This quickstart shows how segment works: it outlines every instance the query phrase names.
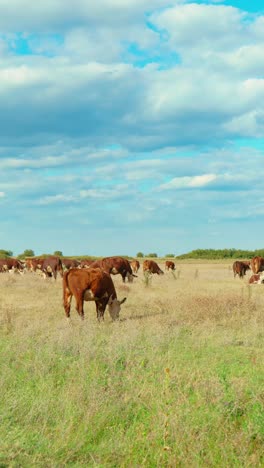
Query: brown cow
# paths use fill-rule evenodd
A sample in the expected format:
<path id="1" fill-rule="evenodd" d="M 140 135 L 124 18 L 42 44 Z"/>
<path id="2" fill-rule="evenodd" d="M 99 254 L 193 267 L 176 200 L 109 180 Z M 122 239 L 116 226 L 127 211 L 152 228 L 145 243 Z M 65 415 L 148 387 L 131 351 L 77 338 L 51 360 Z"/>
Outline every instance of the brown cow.
<path id="1" fill-rule="evenodd" d="M 116 291 L 111 276 L 99 268 L 89 268 L 85 269 L 73 268 L 63 274 L 63 301 L 65 313 L 67 318 L 70 318 L 70 312 L 72 296 L 75 296 L 76 305 L 76 309 L 82 319 L 84 318 L 83 301 L 95 301 L 98 321 L 103 320 L 106 307 L 108 305 L 110 315 L 113 320 L 118 319 L 121 305 L 125 302 L 126 298 L 120 301 L 117 298 Z"/>
<path id="2" fill-rule="evenodd" d="M 0 259 L 0 272 L 7 272 L 7 271 L 11 273 L 14 272 L 24 273 L 24 266 L 22 262 L 21 261 L 14 258 L 8 258 L 4 259 Z"/>
<path id="3" fill-rule="evenodd" d="M 35 272 L 42 269 L 43 263 L 45 259 L 42 257 L 29 257 L 25 259 L 26 266 L 29 271 Z"/>
<path id="4" fill-rule="evenodd" d="M 238 274 L 239 278 L 243 278 L 244 275 L 245 277 L 247 270 L 251 269 L 250 268 L 250 262 L 242 261 L 236 261 L 233 263 L 233 267 L 234 279 Z"/>
<path id="5" fill-rule="evenodd" d="M 264 277 L 263 273 L 261 274 L 254 274 L 251 276 L 249 280 L 249 284 L 260 284 L 264 282 Z"/>
<path id="6" fill-rule="evenodd" d="M 91 267 L 89 266 L 95 262 L 95 260 L 89 259 L 88 259 L 82 259 L 80 262 L 79 267 L 82 268 L 86 268 Z"/>
<path id="7" fill-rule="evenodd" d="M 132 270 L 133 273 L 137 273 L 140 267 L 140 262 L 138 260 L 134 259 L 130 261 L 130 263 Z"/>
<path id="8" fill-rule="evenodd" d="M 164 274 L 164 273 L 160 268 L 156 262 L 152 260 L 144 260 L 143 265 L 143 272 L 147 272 L 150 273 L 155 274 L 155 273 L 159 275 Z"/>
<path id="9" fill-rule="evenodd" d="M 62 261 L 62 265 L 65 269 L 76 268 L 80 265 L 81 262 L 75 259 L 66 258 L 62 258 L 61 261 Z"/>
<path id="10" fill-rule="evenodd" d="M 253 272 L 254 273 L 256 274 L 262 271 L 264 271 L 264 258 L 263 258 L 260 256 L 256 256 L 252 258 L 251 263 L 251 268 Z"/>
<path id="11" fill-rule="evenodd" d="M 42 270 L 45 277 L 47 277 L 53 275 L 54 279 L 56 280 L 58 271 L 60 274 L 62 278 L 63 274 L 63 270 L 62 263 L 60 257 L 56 256 L 50 256 L 46 258 L 45 258 L 42 265 L 41 270 Z"/>
<path id="12" fill-rule="evenodd" d="M 127 278 L 129 282 L 133 282 L 133 277 L 137 277 L 136 276 L 132 271 L 130 264 L 128 260 L 122 257 L 116 256 L 112 257 L 106 257 L 101 260 L 98 260 L 94 262 L 90 265 L 90 267 L 95 268 L 100 268 L 106 272 L 113 275 L 120 274 L 122 277 L 123 282 L 125 282 L 126 277 Z"/>
<path id="13" fill-rule="evenodd" d="M 165 269 L 168 270 L 175 270 L 175 263 L 172 261 L 166 260 L 165 263 Z"/>

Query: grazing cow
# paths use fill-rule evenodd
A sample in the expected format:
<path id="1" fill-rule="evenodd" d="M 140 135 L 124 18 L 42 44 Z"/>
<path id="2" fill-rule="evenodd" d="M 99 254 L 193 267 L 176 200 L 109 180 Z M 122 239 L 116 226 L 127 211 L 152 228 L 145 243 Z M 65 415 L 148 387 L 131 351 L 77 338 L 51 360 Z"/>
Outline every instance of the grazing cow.
<path id="1" fill-rule="evenodd" d="M 175 270 L 175 263 L 172 261 L 167 260 L 165 263 L 165 269 L 168 270 Z"/>
<path id="2" fill-rule="evenodd" d="M 236 261 L 233 263 L 233 267 L 234 279 L 238 274 L 239 278 L 243 278 L 244 275 L 245 277 L 247 270 L 251 269 L 250 268 L 250 262 L 242 261 Z"/>
<path id="3" fill-rule="evenodd" d="M 77 268 L 79 266 L 81 262 L 75 259 L 63 258 L 60 260 L 62 261 L 62 265 L 65 269 L 69 270 L 71 268 Z"/>
<path id="4" fill-rule="evenodd" d="M 261 274 L 254 274 L 250 277 L 249 282 L 249 284 L 260 284 L 264 282 L 264 275 L 263 273 Z"/>
<path id="5" fill-rule="evenodd" d="M 132 271 L 131 266 L 128 260 L 122 257 L 116 256 L 112 257 L 106 257 L 101 260 L 98 260 L 94 262 L 90 265 L 90 267 L 95 268 L 100 268 L 106 272 L 113 275 L 120 274 L 122 277 L 123 282 L 125 282 L 126 277 L 127 278 L 129 282 L 133 282 L 133 277 L 137 277 Z"/>
<path id="6" fill-rule="evenodd" d="M 41 257 L 29 257 L 25 259 L 26 266 L 29 271 L 34 272 L 35 272 L 42 269 L 43 263 L 45 259 Z"/>
<path id="7" fill-rule="evenodd" d="M 263 258 L 260 256 L 256 256 L 252 258 L 251 263 L 251 268 L 253 272 L 254 273 L 256 274 L 260 272 L 264 271 L 264 258 Z"/>
<path id="8" fill-rule="evenodd" d="M 140 262 L 138 260 L 134 259 L 130 261 L 130 263 L 132 270 L 133 273 L 137 273 L 140 267 Z"/>
<path id="9" fill-rule="evenodd" d="M 79 267 L 82 268 L 89 268 L 91 264 L 93 264 L 95 260 L 89 259 L 82 259 L 80 262 Z"/>
<path id="10" fill-rule="evenodd" d="M 106 307 L 108 305 L 109 312 L 112 319 L 115 320 L 119 318 L 119 314 L 122 304 L 125 302 L 126 298 L 122 299 L 121 301 L 117 300 L 116 291 L 111 276 L 99 268 L 89 268 L 85 269 L 73 268 L 63 274 L 63 301 L 65 313 L 68 319 L 70 316 L 70 312 L 72 296 L 75 296 L 76 305 L 76 309 L 82 319 L 84 319 L 83 301 L 95 301 L 98 321 L 103 320 Z"/>
<path id="11" fill-rule="evenodd" d="M 11 273 L 15 272 L 19 272 L 20 274 L 24 273 L 24 266 L 22 262 L 21 261 L 14 258 L 8 258 L 4 259 L 0 259 L 0 272 L 7 272 L 7 271 Z"/>
<path id="12" fill-rule="evenodd" d="M 41 270 L 42 270 L 45 277 L 47 277 L 53 275 L 54 279 L 56 280 L 58 271 L 60 274 L 62 278 L 63 274 L 63 270 L 62 263 L 60 257 L 56 256 L 50 256 L 46 258 L 45 258 L 42 265 Z"/>
<path id="13" fill-rule="evenodd" d="M 153 274 L 155 274 L 155 273 L 159 275 L 164 274 L 164 273 L 160 268 L 156 262 L 152 260 L 144 260 L 143 265 L 143 270 L 144 274 L 146 272 Z"/>

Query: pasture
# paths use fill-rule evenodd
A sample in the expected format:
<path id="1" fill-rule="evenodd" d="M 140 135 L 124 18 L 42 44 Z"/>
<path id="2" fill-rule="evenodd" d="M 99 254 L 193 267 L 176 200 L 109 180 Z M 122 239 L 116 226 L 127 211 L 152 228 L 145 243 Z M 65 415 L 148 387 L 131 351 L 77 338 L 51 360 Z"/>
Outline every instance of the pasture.
<path id="1" fill-rule="evenodd" d="M 145 280 L 141 268 L 133 284 L 122 284 L 120 275 L 113 277 L 119 299 L 128 298 L 122 308 L 119 322 L 112 322 L 106 310 L 104 323 L 97 324 L 95 306 L 92 302 L 85 303 L 85 321 L 81 322 L 72 303 L 72 326 L 67 325 L 62 304 L 62 281 L 44 280 L 36 274 L 28 273 L 23 276 L 0 274 L 1 339 L 0 466 L 49 466 L 152 467 L 156 466 L 173 467 L 256 467 L 264 465 L 264 285 L 247 285 L 249 274 L 242 280 L 234 279 L 229 263 L 193 263 L 176 262 L 176 271 Z"/>

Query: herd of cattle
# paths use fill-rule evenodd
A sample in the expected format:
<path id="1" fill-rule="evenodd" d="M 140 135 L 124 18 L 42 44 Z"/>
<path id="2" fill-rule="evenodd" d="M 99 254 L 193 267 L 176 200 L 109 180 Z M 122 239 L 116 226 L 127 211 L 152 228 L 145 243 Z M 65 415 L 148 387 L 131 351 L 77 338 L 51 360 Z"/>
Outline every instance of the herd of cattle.
<path id="1" fill-rule="evenodd" d="M 56 280 L 58 273 L 63 277 L 63 303 L 66 317 L 70 318 L 71 299 L 74 295 L 76 303 L 76 309 L 82 319 L 84 318 L 84 314 L 83 305 L 84 301 L 94 301 L 96 306 L 97 316 L 99 321 L 104 318 L 104 313 L 107 305 L 110 313 L 113 320 L 118 319 L 121 306 L 127 299 L 118 300 L 114 284 L 111 275 L 121 274 L 123 282 L 127 281 L 132 282 L 140 267 L 139 260 L 133 260 L 129 261 L 122 257 L 117 256 L 111 257 L 106 257 L 100 260 L 85 259 L 80 261 L 74 259 L 62 258 L 55 256 L 49 256 L 45 258 L 39 257 L 31 257 L 22 261 L 14 258 L 0 259 L 0 272 L 15 272 L 24 273 L 25 271 L 38 272 L 42 274 L 45 278 L 52 277 Z M 246 275 L 247 271 L 251 269 L 253 273 L 249 279 L 249 283 L 264 283 L 264 258 L 257 256 L 250 261 L 234 261 L 233 266 L 234 278 L 238 275 L 241 279 Z M 155 261 L 145 259 L 142 266 L 144 274 L 154 274 L 163 275 L 164 273 Z M 167 260 L 165 263 L 165 269 L 175 271 L 175 262 Z"/>
<path id="2" fill-rule="evenodd" d="M 264 259 L 260 256 L 255 256 L 249 261 L 235 261 L 233 264 L 233 270 L 234 276 L 235 278 L 237 274 L 240 278 L 243 278 L 246 274 L 248 270 L 252 270 L 252 274 L 249 279 L 249 284 L 259 284 L 264 283 Z"/>
<path id="3" fill-rule="evenodd" d="M 84 318 L 84 314 L 83 305 L 84 301 L 94 301 L 96 305 L 97 317 L 99 321 L 104 318 L 104 313 L 107 305 L 111 316 L 114 320 L 118 318 L 121 306 L 127 298 L 118 301 L 114 284 L 110 275 L 121 275 L 123 282 L 127 281 L 132 282 L 141 265 L 138 260 L 129 261 L 125 258 L 116 256 L 112 257 L 106 257 L 100 260 L 85 259 L 80 261 L 74 259 L 62 258 L 55 256 L 49 256 L 45 258 L 39 257 L 31 257 L 24 260 L 24 261 L 12 258 L 0 259 L 0 272 L 18 272 L 22 274 L 26 271 L 41 273 L 45 278 L 52 277 L 56 280 L 58 273 L 63 277 L 63 303 L 66 317 L 70 319 L 70 310 L 72 297 L 75 297 L 76 305 L 76 309 L 82 319 Z M 144 260 L 143 265 L 143 272 L 146 274 L 156 274 L 160 275 L 165 274 L 154 260 Z M 165 266 L 166 270 L 175 270 L 175 264 L 171 261 L 166 261 Z"/>

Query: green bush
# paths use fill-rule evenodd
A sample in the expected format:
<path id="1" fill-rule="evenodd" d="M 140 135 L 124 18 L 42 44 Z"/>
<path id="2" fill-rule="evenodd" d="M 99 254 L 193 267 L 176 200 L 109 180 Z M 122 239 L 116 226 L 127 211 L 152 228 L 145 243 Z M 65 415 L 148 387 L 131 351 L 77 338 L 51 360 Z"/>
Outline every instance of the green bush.
<path id="1" fill-rule="evenodd" d="M 61 257 L 59 256 L 63 256 L 63 255 L 62 251 L 54 251 L 53 255 Z"/>
<path id="2" fill-rule="evenodd" d="M 31 257 L 35 256 L 35 254 L 33 250 L 31 249 L 25 249 L 24 252 L 18 255 L 18 258 L 22 258 L 22 259 L 27 257 Z"/>
<path id="3" fill-rule="evenodd" d="M 0 258 L 4 258 L 11 257 L 13 254 L 13 252 L 9 250 L 5 250 L 1 249 L 0 252 Z"/>
<path id="4" fill-rule="evenodd" d="M 230 249 L 197 249 L 192 251 L 185 254 L 180 255 L 175 258 L 180 259 L 203 259 L 207 260 L 214 259 L 241 259 L 252 258 L 256 255 L 264 256 L 264 250 L 263 249 L 252 251 L 248 250 L 236 249 L 232 248 Z"/>

